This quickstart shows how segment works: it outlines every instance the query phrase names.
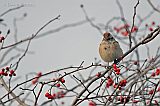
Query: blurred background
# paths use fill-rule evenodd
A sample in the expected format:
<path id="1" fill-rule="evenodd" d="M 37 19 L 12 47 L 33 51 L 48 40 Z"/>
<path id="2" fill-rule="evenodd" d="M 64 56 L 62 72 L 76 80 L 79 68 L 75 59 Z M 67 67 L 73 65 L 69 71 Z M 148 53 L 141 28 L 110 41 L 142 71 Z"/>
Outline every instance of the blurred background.
<path id="1" fill-rule="evenodd" d="M 106 31 L 104 28 L 107 22 L 115 17 L 122 17 L 121 12 L 116 0 L 53 0 L 5 0 L 1 0 L 0 5 L 0 14 L 1 14 L 8 10 L 17 7 L 21 7 L 0 17 L 4 20 L 3 24 L 0 24 L 0 30 L 4 36 L 9 28 L 11 33 L 10 33 L 5 41 L 4 45 L 9 45 L 13 43 L 17 40 L 19 41 L 28 37 L 36 33 L 37 30 L 50 20 L 61 14 L 59 20 L 56 20 L 43 29 L 37 36 L 42 36 L 36 38 L 31 41 L 28 52 L 19 64 L 17 71 L 17 76 L 22 77 L 19 81 L 24 79 L 25 75 L 29 73 L 40 72 L 45 73 L 51 70 L 67 67 L 72 65 L 74 66 L 79 65 L 83 60 L 85 66 L 89 65 L 97 59 L 96 62 L 100 60 L 102 64 L 106 64 L 101 59 L 98 53 L 99 42 L 100 43 L 102 39 L 102 34 L 95 28 L 86 20 L 86 16 L 83 10 L 80 6 L 82 3 L 89 18 L 96 25 L 102 28 L 102 32 Z M 141 16 L 143 22 L 144 21 L 140 27 L 144 28 L 146 24 L 151 25 L 154 20 L 156 25 L 160 25 L 160 13 L 153 10 L 153 9 L 147 0 L 141 0 L 137 8 L 135 20 L 135 25 L 137 25 Z M 125 18 L 130 25 L 132 25 L 133 16 L 134 12 L 134 7 L 138 0 L 119 0 L 119 2 L 122 6 Z M 157 49 L 160 45 L 160 38 L 159 36 L 145 46 L 139 47 L 140 59 L 147 59 L 147 48 L 149 48 L 150 57 L 155 56 Z M 6 58 L 6 60 L 16 55 L 22 55 L 27 46 L 27 42 L 26 42 L 17 46 L 18 49 L 13 50 Z M 120 45 L 124 53 L 129 49 L 129 46 L 121 42 L 122 39 L 115 39 L 120 42 Z M 109 24 L 113 30 L 115 28 L 113 27 L 123 25 L 115 21 Z M 159 0 L 152 0 L 152 3 L 159 8 L 160 2 Z M 17 58 L 7 64 L 8 65 L 13 64 L 19 59 Z M 125 37 L 121 34 L 115 34 L 121 38 Z M 151 31 L 147 30 L 145 34 L 147 34 Z M 144 17 L 148 17 L 147 19 L 143 20 Z M 16 34 L 17 38 L 16 40 L 14 36 Z M 128 39 L 123 41 L 128 42 Z M 2 49 L 1 53 L 5 52 Z M 124 61 L 128 58 L 126 57 Z M 45 34 L 46 32 L 50 33 Z M 23 7 L 19 6 L 23 5 Z M 49 31 L 54 31 L 50 32 Z"/>

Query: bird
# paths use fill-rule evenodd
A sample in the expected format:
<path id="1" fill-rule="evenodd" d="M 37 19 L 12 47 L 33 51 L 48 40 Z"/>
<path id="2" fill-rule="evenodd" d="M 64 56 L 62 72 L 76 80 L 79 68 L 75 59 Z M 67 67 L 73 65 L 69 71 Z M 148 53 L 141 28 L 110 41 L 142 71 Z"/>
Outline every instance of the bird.
<path id="1" fill-rule="evenodd" d="M 105 32 L 103 35 L 103 38 L 99 46 L 99 54 L 102 60 L 108 63 L 109 65 L 109 62 L 114 62 L 112 61 L 116 62 L 114 61 L 123 55 L 123 51 L 120 46 L 119 44 L 115 39 L 109 32 Z"/>

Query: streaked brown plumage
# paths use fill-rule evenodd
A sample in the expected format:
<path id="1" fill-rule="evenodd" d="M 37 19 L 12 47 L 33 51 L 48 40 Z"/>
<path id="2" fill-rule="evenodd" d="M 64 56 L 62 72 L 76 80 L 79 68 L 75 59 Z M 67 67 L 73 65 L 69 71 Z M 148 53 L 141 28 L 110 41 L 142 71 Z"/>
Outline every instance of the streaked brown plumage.
<path id="1" fill-rule="evenodd" d="M 107 33 L 104 33 L 102 42 L 100 44 L 99 49 L 99 53 L 103 61 L 104 60 L 106 62 L 111 62 L 123 55 L 123 53 L 122 49 L 121 49 L 119 44 L 113 37 L 109 32 L 105 32 Z"/>

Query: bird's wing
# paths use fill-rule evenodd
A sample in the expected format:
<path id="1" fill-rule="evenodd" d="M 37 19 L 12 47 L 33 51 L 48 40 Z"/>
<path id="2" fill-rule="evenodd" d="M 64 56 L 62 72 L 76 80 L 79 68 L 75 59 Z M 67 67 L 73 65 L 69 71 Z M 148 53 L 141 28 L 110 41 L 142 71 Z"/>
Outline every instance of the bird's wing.
<path id="1" fill-rule="evenodd" d="M 113 44 L 115 49 L 121 48 L 120 47 L 120 46 L 118 42 L 116 41 L 114 41 Z"/>
<path id="2" fill-rule="evenodd" d="M 118 59 L 118 57 L 123 55 L 123 52 L 121 48 L 120 47 L 119 43 L 116 41 L 113 42 L 114 48 L 117 52 L 116 51 L 116 56 Z"/>

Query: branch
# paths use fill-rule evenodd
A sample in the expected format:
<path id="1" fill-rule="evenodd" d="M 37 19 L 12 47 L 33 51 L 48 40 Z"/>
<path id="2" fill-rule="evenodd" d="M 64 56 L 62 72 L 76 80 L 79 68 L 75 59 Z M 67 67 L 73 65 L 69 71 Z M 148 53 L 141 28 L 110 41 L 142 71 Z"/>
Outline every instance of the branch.
<path id="1" fill-rule="evenodd" d="M 25 39 L 17 42 L 13 44 L 7 46 L 1 47 L 1 49 L 5 49 L 19 44 L 23 43 L 23 42 L 31 40 L 35 38 L 47 25 L 56 20 L 59 19 L 60 15 L 56 16 L 58 17 L 52 19 L 44 25 L 34 34 L 32 36 Z"/>
<path id="2" fill-rule="evenodd" d="M 151 6 L 156 12 L 160 13 L 160 10 L 159 10 L 154 6 L 150 0 L 147 0 L 148 2 Z"/>
<path id="3" fill-rule="evenodd" d="M 45 36 L 50 34 L 58 32 L 67 28 L 75 27 L 81 25 L 82 25 L 88 22 L 88 20 L 83 20 L 81 21 L 80 21 L 68 24 L 63 25 L 59 27 L 45 32 L 40 34 L 37 34 L 39 35 L 34 38 L 37 39 Z M 88 19 L 92 21 L 95 19 L 93 18 Z"/>
<path id="4" fill-rule="evenodd" d="M 37 103 L 40 95 L 44 86 L 43 82 L 42 84 L 41 82 L 41 86 L 37 96 L 35 101 L 34 106 L 37 106 Z"/>
<path id="5" fill-rule="evenodd" d="M 76 104 L 81 96 L 82 96 L 87 89 L 85 89 L 90 87 L 92 83 L 93 83 L 97 80 L 99 79 L 107 73 L 108 73 L 109 69 L 108 69 L 99 76 L 101 77 L 96 77 L 91 80 L 86 86 L 86 88 L 84 88 L 79 94 L 74 101 L 73 100 L 72 106 L 78 106 Z"/>
<path id="6" fill-rule="evenodd" d="M 21 6 L 13 8 L 10 9 L 1 14 L 0 17 L 1 17 L 10 12 L 21 8 L 25 6 L 23 5 L 21 5 Z"/>
<path id="7" fill-rule="evenodd" d="M 0 78 L 0 81 L 3 86 L 7 91 L 7 92 L 11 92 L 9 93 L 11 94 L 13 98 L 15 98 L 16 101 L 22 106 L 27 106 L 27 104 L 26 104 L 21 100 L 20 99 L 20 98 L 13 93 L 9 88 L 5 82 L 3 78 Z"/>
<path id="8" fill-rule="evenodd" d="M 137 8 L 139 3 L 139 0 L 138 1 L 134 7 L 134 13 L 133 17 L 131 30 L 133 29 L 135 21 L 136 11 Z M 129 36 L 129 46 L 131 49 L 132 45 L 131 37 L 132 39 L 131 35 L 131 31 L 128 31 L 130 32 L 128 36 Z"/>
<path id="9" fill-rule="evenodd" d="M 159 27 L 154 30 L 154 31 L 147 35 L 147 37 L 143 39 L 143 40 L 133 47 L 128 51 L 121 57 L 120 57 L 114 62 L 116 63 L 120 62 L 120 61 L 134 50 L 140 46 L 141 45 L 146 44 L 152 40 L 157 36 L 159 35 L 160 31 L 160 27 Z"/>
<path id="10" fill-rule="evenodd" d="M 92 27 L 96 28 L 102 35 L 104 33 L 100 30 L 102 29 L 100 28 L 91 21 L 87 14 L 87 13 L 84 8 L 84 5 L 81 4 L 80 6 L 82 9 L 85 15 L 85 17 L 88 21 Z"/>

